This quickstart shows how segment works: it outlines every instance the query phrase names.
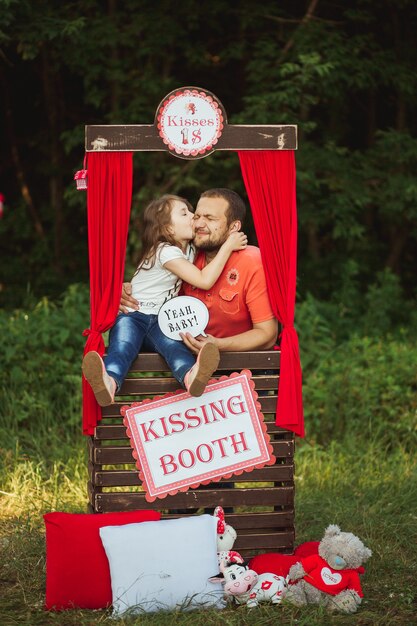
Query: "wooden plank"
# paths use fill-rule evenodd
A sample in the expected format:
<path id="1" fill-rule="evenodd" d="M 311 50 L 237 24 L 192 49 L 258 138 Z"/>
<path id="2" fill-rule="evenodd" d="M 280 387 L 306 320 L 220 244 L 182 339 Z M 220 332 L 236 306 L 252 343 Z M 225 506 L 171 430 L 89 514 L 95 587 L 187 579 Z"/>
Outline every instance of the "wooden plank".
<path id="1" fill-rule="evenodd" d="M 235 543 L 233 549 L 238 551 L 246 549 L 253 549 L 272 550 L 278 547 L 288 547 L 293 545 L 294 539 L 294 531 L 282 531 L 284 532 L 264 533 L 245 535 L 240 533 L 239 532 Z"/>
<path id="2" fill-rule="evenodd" d="M 240 514 L 231 513 L 227 514 L 227 522 L 239 532 L 243 531 L 245 529 L 261 529 L 287 527 L 293 528 L 294 518 L 294 510 L 292 509 L 283 511 L 265 512 L 253 512 L 249 514 L 240 513 Z"/>
<path id="3" fill-rule="evenodd" d="M 277 396 L 267 395 L 269 396 L 259 396 L 257 400 L 261 406 L 261 410 L 263 414 L 269 413 L 274 414 L 276 413 L 277 405 Z"/>
<path id="4" fill-rule="evenodd" d="M 229 352 L 221 352 L 218 371 L 236 369 L 240 371 L 243 369 L 269 369 L 278 370 L 280 365 L 280 350 L 265 350 L 263 351 Z M 150 372 L 171 371 L 164 360 L 158 353 L 146 353 L 144 352 L 139 354 L 135 361 L 131 365 L 130 372 Z"/>
<path id="5" fill-rule="evenodd" d="M 102 151 L 106 152 L 125 151 L 160 151 L 167 152 L 168 148 L 159 135 L 157 127 L 153 124 L 139 124 L 135 125 L 85 125 L 85 148 L 86 152 Z M 297 125 L 235 125 L 225 124 L 222 134 L 214 150 L 228 151 L 245 150 L 297 150 Z M 182 154 L 180 158 L 185 158 Z"/>
<path id="6" fill-rule="evenodd" d="M 87 441 L 88 455 L 88 460 L 91 464 L 95 464 L 95 457 L 94 453 L 96 446 L 96 444 L 93 437 L 89 437 Z"/>
<path id="7" fill-rule="evenodd" d="M 95 484 L 97 484 L 94 478 L 97 472 L 97 468 L 96 465 L 89 460 L 87 470 L 88 468 L 88 474 L 89 480 Z"/>
<path id="8" fill-rule="evenodd" d="M 215 149 L 223 151 L 234 150 L 296 150 L 298 146 L 297 143 L 297 125 L 236 125 L 226 124 Z"/>
<path id="9" fill-rule="evenodd" d="M 244 472 L 242 475 L 233 477 L 232 481 L 236 483 L 259 482 L 281 482 L 293 480 L 293 465 L 274 465 L 248 472 Z M 90 474 L 95 485 L 102 487 L 109 487 L 135 486 L 142 485 L 136 470 L 99 470 Z"/>
<path id="10" fill-rule="evenodd" d="M 246 489 L 211 489 L 191 490 L 150 503 L 146 501 L 144 492 L 128 493 L 100 493 L 95 495 L 95 507 L 98 512 L 103 512 L 141 509 L 154 509 L 166 507 L 172 509 L 212 507 L 214 503 L 223 507 L 246 506 L 254 507 L 259 506 L 293 506 L 294 494 L 294 487 L 269 487 Z"/>
<path id="11" fill-rule="evenodd" d="M 259 554 L 265 554 L 265 552 L 278 552 L 281 554 L 293 554 L 294 550 L 294 544 L 291 546 L 281 546 L 277 543 L 278 544 L 269 550 L 257 550 L 253 548 L 250 550 L 240 550 L 239 553 L 246 561 L 250 561 L 253 557 Z"/>
<path id="12" fill-rule="evenodd" d="M 272 552 L 276 553 L 292 555 L 294 551 L 294 545 L 290 546 L 276 546 L 272 549 L 265 550 L 259 549 L 240 550 L 239 552 L 244 559 L 248 561 L 255 556 L 259 554 L 263 554 L 267 552 Z"/>
<path id="13" fill-rule="evenodd" d="M 88 481 L 87 486 L 87 491 L 88 501 L 91 507 L 95 510 L 96 494 L 97 493 L 94 486 L 91 482 L 92 481 Z"/>
<path id="14" fill-rule="evenodd" d="M 118 151 L 168 151 L 159 135 L 158 130 L 154 124 L 141 124 L 137 125 L 85 125 L 85 150 L 88 152 L 93 151 L 103 151 L 107 152 Z"/>
<path id="15" fill-rule="evenodd" d="M 293 457 L 294 453 L 294 441 L 292 440 L 284 441 L 280 440 L 278 441 L 271 441 L 274 456 L 278 459 L 281 458 L 288 458 Z"/>
<path id="16" fill-rule="evenodd" d="M 126 378 L 123 383 L 117 395 L 164 395 L 165 393 L 177 391 L 179 389 L 183 389 L 175 378 L 156 378 Z"/>
<path id="17" fill-rule="evenodd" d="M 120 417 L 120 411 L 121 407 L 131 404 L 134 400 L 129 398 L 124 401 L 119 401 L 102 409 L 102 414 L 103 418 L 111 418 Z M 277 396 L 267 395 L 269 396 L 259 396 L 258 401 L 261 406 L 261 410 L 264 414 L 267 413 L 276 413 Z M 148 394 L 151 396 L 154 394 Z M 140 401 L 137 398 L 136 401 Z"/>
<path id="18" fill-rule="evenodd" d="M 132 448 L 129 446 L 105 446 L 101 447 L 94 447 L 92 462 L 104 465 L 112 464 L 111 465 L 135 463 L 135 460 L 132 455 Z M 291 439 L 287 441 L 271 441 L 274 455 L 278 458 L 288 458 L 293 456 L 294 447 L 294 443 Z"/>
<path id="19" fill-rule="evenodd" d="M 126 378 L 123 383 L 117 395 L 119 396 L 128 395 L 151 395 L 163 394 L 176 391 L 182 388 L 175 378 L 161 377 L 143 377 L 139 378 Z M 255 376 L 252 377 L 255 384 L 256 391 L 277 391 L 279 376 Z M 214 378 L 218 378 L 216 375 Z"/>
<path id="20" fill-rule="evenodd" d="M 294 510 L 292 508 L 280 511 L 264 512 L 238 513 L 227 513 L 227 522 L 234 527 L 238 534 L 248 529 L 251 533 L 267 531 L 273 529 L 284 529 L 293 531 L 294 514 Z M 176 519 L 180 516 L 176 514 L 163 513 L 160 519 Z M 180 515 L 183 517 L 192 517 L 197 513 L 191 513 L 188 515 Z"/>

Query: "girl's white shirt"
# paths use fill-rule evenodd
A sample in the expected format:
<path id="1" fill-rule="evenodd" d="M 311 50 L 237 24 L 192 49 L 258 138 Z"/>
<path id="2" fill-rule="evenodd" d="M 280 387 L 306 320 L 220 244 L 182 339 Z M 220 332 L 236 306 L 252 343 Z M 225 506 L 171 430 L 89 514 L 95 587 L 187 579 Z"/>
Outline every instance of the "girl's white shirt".
<path id="1" fill-rule="evenodd" d="M 162 243 L 157 246 L 155 263 L 152 268 L 149 261 L 144 263 L 142 267 L 135 274 L 131 281 L 133 297 L 139 301 L 139 312 L 147 315 L 154 314 L 158 314 L 160 308 L 166 301 L 178 295 L 182 282 L 180 278 L 162 266 L 173 259 L 185 259 L 193 263 L 195 256 L 195 249 L 192 243 L 188 243 L 185 254 L 179 247 L 164 243 Z M 128 308 L 129 312 L 133 312 L 133 309 Z"/>

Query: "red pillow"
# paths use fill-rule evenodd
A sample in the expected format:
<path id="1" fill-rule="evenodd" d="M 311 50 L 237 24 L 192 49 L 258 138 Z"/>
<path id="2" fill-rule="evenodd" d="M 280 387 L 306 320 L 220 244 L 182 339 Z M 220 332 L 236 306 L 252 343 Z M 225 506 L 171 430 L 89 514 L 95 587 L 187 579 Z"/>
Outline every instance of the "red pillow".
<path id="1" fill-rule="evenodd" d="M 153 511 L 133 511 L 101 514 L 75 514 L 59 512 L 44 514 L 46 530 L 46 595 L 45 608 L 57 610 L 71 608 L 102 609 L 110 605 L 112 601 L 111 581 L 108 561 L 99 534 L 99 527 L 110 526 L 149 521 L 159 521 L 160 513 Z"/>

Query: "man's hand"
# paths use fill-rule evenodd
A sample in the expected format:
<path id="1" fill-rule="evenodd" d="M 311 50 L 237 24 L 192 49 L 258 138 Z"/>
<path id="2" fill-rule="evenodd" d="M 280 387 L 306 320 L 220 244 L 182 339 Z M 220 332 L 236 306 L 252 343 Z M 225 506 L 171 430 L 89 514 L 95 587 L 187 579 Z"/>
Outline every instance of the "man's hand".
<path id="1" fill-rule="evenodd" d="M 207 334 L 206 336 L 200 335 L 193 337 L 190 333 L 179 333 L 184 343 L 194 354 L 198 354 L 204 345 L 209 342 L 214 343 L 218 343 L 215 337 Z"/>
<path id="2" fill-rule="evenodd" d="M 132 291 L 132 287 L 130 282 L 125 282 L 127 283 L 123 283 L 121 296 L 119 308 L 119 312 L 127 313 L 129 312 L 126 307 L 129 307 L 135 310 L 139 310 L 139 304 L 137 300 L 131 296 Z"/>
<path id="3" fill-rule="evenodd" d="M 230 337 L 215 337 L 211 335 L 194 337 L 188 333 L 180 333 L 182 339 L 184 343 L 194 354 L 198 354 L 202 347 L 207 341 L 211 341 L 215 343 L 220 351 L 240 352 L 256 350 L 267 350 L 272 348 L 277 338 L 278 324 L 277 320 L 274 318 L 263 322 L 255 323 L 252 329 Z"/>

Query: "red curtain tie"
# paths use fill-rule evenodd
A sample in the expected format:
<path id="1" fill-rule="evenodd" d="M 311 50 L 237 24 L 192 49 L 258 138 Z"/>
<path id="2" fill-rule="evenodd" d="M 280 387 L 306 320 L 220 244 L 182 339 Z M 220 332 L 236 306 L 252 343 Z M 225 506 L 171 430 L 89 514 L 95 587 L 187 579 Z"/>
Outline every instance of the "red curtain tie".
<path id="1" fill-rule="evenodd" d="M 86 328 L 82 333 L 82 335 L 87 337 L 92 335 L 97 337 L 97 336 L 101 335 L 101 332 L 93 330 L 89 328 Z"/>

